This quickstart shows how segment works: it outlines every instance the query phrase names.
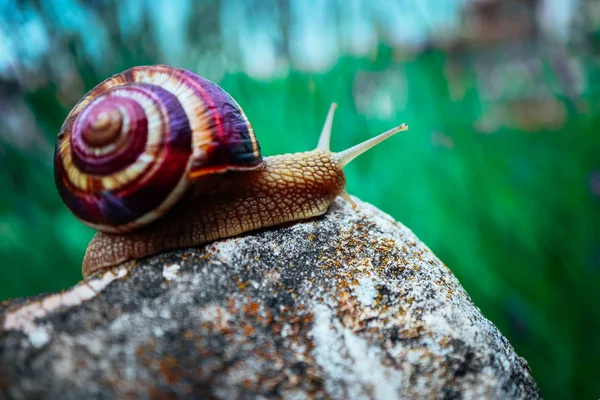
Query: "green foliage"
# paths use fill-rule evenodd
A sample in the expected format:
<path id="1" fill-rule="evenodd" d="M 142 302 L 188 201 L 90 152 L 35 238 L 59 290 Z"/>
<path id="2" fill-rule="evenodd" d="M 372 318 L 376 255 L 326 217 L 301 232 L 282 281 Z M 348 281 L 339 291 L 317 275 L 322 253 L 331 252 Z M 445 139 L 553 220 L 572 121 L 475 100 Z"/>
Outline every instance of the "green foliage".
<path id="1" fill-rule="evenodd" d="M 599 397 L 600 341 L 600 199 L 591 191 L 594 171 L 600 170 L 598 94 L 591 89 L 580 98 L 558 95 L 552 97 L 567 114 L 560 128 L 525 131 L 508 122 L 484 134 L 475 124 L 490 113 L 491 108 L 508 101 L 500 99 L 493 104 L 481 98 L 481 87 L 469 62 L 464 64 L 459 77 L 450 82 L 447 77 L 448 57 L 441 52 L 426 52 L 398 63 L 390 50 L 382 47 L 375 60 L 344 58 L 329 72 L 316 74 L 292 71 L 284 78 L 261 82 L 240 74 L 227 74 L 219 83 L 237 99 L 254 125 L 265 155 L 313 149 L 330 103 L 335 100 L 339 105 L 333 129 L 332 149 L 343 149 L 405 121 L 411 129 L 374 149 L 346 167 L 349 192 L 379 207 L 412 229 L 454 272 L 479 307 L 508 336 L 518 353 L 527 359 L 546 398 Z M 67 288 L 80 280 L 80 265 L 85 246 L 94 233 L 75 220 L 61 203 L 53 184 L 52 155 L 48 150 L 22 151 L 0 140 L 0 299 L 30 295 Z M 24 98 L 52 143 L 68 110 L 60 103 L 56 89 L 49 84 Z M 80 72 L 87 90 L 102 79 L 88 68 Z M 586 73 L 597 77 L 599 72 L 590 66 Z M 545 111 L 534 107 L 529 112 L 533 114 Z"/>

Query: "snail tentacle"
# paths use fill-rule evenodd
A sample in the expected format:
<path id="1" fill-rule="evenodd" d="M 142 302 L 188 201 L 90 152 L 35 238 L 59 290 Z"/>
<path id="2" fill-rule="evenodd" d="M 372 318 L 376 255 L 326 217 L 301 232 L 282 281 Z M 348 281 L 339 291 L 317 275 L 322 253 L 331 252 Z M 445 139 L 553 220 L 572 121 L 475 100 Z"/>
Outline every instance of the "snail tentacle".
<path id="1" fill-rule="evenodd" d="M 317 149 L 324 151 L 330 151 L 330 140 L 334 115 L 337 105 L 336 103 L 332 103 L 329 110 L 321 133 L 318 142 Z"/>

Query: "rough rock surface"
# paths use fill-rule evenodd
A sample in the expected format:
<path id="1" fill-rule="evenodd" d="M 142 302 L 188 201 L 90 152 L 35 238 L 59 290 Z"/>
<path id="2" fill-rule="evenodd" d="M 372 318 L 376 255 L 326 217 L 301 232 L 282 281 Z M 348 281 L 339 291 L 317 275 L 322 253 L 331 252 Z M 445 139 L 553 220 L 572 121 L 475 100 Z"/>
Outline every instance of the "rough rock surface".
<path id="1" fill-rule="evenodd" d="M 505 337 L 482 315 L 448 268 L 408 229 L 375 208 L 359 201 L 356 211 L 339 198 L 324 217 L 224 240 L 199 248 L 178 251 L 127 264 L 104 274 L 97 274 L 62 293 L 5 302 L 0 307 L 0 398 L 86 399 L 91 398 L 294 398 L 380 399 L 403 398 L 538 398 L 539 392 L 525 360 L 517 355 Z"/>

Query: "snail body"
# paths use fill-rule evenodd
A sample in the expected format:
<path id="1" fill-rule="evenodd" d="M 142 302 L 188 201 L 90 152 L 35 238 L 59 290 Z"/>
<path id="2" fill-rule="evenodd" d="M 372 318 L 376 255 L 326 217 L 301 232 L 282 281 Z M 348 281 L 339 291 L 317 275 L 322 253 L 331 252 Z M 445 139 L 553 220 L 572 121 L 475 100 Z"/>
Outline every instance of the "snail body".
<path id="1" fill-rule="evenodd" d="M 215 84 L 188 71 L 160 65 L 133 68 L 111 77 L 90 91 L 69 114 L 60 132 L 55 153 L 55 180 L 60 195 L 67 206 L 81 221 L 99 231 L 89 244 L 83 262 L 82 275 L 87 276 L 99 270 L 172 249 L 189 247 L 255 230 L 324 214 L 337 195 L 352 201 L 345 191 L 344 166 L 354 158 L 383 140 L 408 127 L 404 124 L 340 153 L 333 153 L 328 149 L 335 104 L 331 106 L 316 149 L 308 152 L 262 157 L 253 129 L 239 105 L 222 89 Z"/>

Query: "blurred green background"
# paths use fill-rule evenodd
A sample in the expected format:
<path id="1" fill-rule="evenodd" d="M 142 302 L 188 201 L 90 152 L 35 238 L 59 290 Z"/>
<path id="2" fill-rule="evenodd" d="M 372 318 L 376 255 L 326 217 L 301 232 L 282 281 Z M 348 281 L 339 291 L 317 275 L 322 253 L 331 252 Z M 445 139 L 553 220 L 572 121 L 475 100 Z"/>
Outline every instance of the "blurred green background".
<path id="1" fill-rule="evenodd" d="M 253 124 L 265 155 L 313 149 L 331 101 L 339 104 L 333 131 L 332 149 L 341 150 L 405 121 L 412 128 L 366 154 L 347 167 L 349 192 L 381 208 L 409 227 L 451 268 L 482 311 L 507 336 L 519 354 L 527 359 L 546 399 L 600 398 L 600 55 L 600 2 L 580 0 L 421 0 L 401 1 L 223 0 L 219 1 L 69 0 L 19 1 L 0 0 L 0 300 L 68 288 L 81 278 L 80 266 L 84 250 L 93 232 L 76 221 L 59 200 L 52 178 L 52 156 L 55 137 L 68 111 L 84 93 L 106 77 L 137 64 L 162 63 L 187 68 L 219 83 L 237 99 Z"/>

